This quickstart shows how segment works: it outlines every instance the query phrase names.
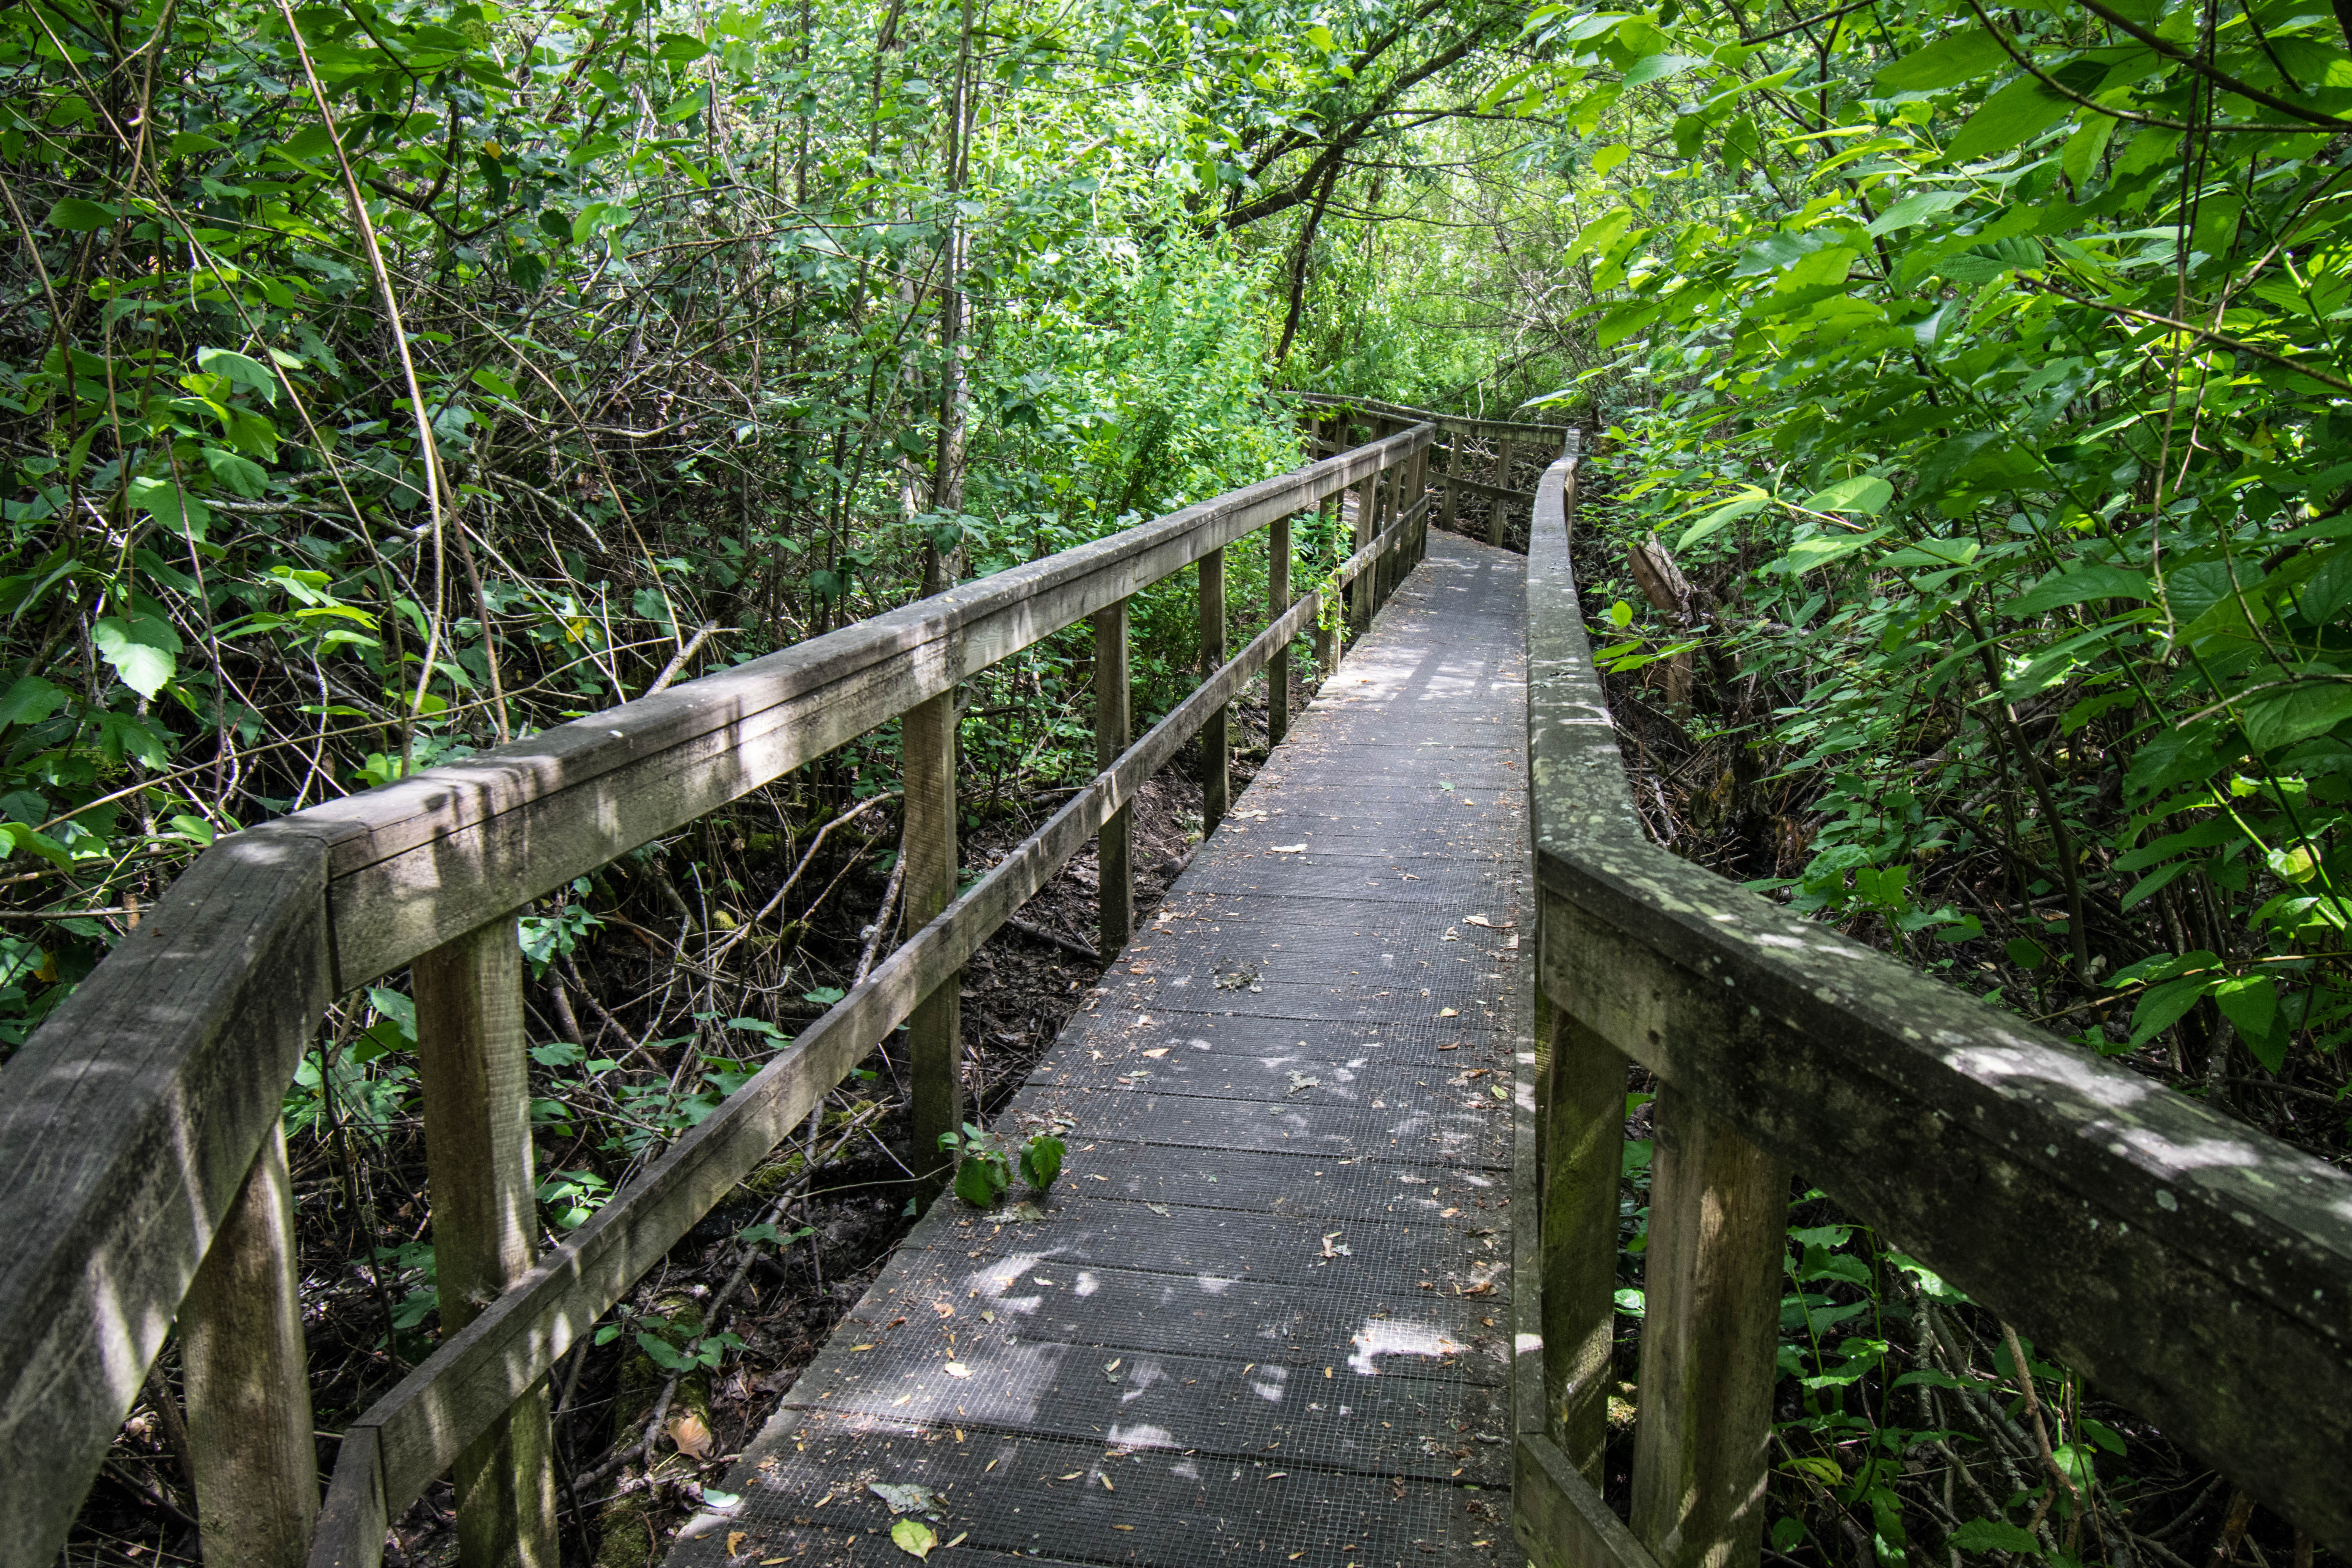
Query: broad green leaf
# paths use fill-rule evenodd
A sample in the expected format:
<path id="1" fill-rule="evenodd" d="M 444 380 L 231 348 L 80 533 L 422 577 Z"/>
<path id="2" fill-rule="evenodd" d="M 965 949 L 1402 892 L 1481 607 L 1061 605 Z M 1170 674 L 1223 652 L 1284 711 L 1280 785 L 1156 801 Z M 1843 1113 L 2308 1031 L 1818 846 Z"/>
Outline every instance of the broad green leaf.
<path id="1" fill-rule="evenodd" d="M 2087 114 L 2064 145 L 2061 159 L 2062 170 L 2078 189 L 2088 180 L 2111 140 L 2119 121 L 2105 115 Z"/>
<path id="2" fill-rule="evenodd" d="M 2122 598 L 2144 601 L 2152 597 L 2152 587 L 2146 574 L 2094 563 L 2045 576 L 2032 590 L 2000 605 L 2001 614 L 2011 616 L 2033 615 L 2065 606 L 2101 599 Z"/>
<path id="3" fill-rule="evenodd" d="M 1978 1519 L 1962 1523 L 1951 1531 L 1947 1539 L 1951 1548 L 1963 1552 L 2005 1552 L 2037 1560 L 2041 1555 L 2041 1543 L 2030 1531 L 2009 1522 Z"/>
<path id="4" fill-rule="evenodd" d="M 38 676 L 26 676 L 16 681 L 0 700 L 0 726 L 34 723 L 47 718 L 66 703 L 68 694 Z"/>
<path id="5" fill-rule="evenodd" d="M 150 699 L 176 673 L 176 656 L 181 650 L 182 641 L 167 622 L 151 616 L 136 615 L 101 618 L 93 625 L 90 636 L 100 655 L 129 688 Z"/>
<path id="6" fill-rule="evenodd" d="M 1601 148 L 1592 154 L 1589 166 L 1595 176 L 1604 176 L 1625 161 L 1631 153 L 1630 147 L 1622 142 Z"/>
<path id="7" fill-rule="evenodd" d="M 1884 94 L 1936 91 L 1965 83 L 2010 66 L 2010 58 L 1998 40 L 1981 28 L 1973 27 L 1944 37 L 1882 68 L 1874 79 L 1874 86 Z"/>
<path id="8" fill-rule="evenodd" d="M 701 41 L 691 37 L 676 33 L 667 33 L 660 36 L 653 57 L 659 61 L 677 64 L 689 63 L 704 57 L 709 51 Z"/>
<path id="9" fill-rule="evenodd" d="M 1706 62 L 1703 57 L 1664 53 L 1650 55 L 1637 61 L 1623 76 L 1622 86 L 1632 89 L 1671 79 Z"/>
<path id="10" fill-rule="evenodd" d="M 275 404 L 278 390 L 278 375 L 272 368 L 238 352 L 211 348 L 200 348 L 197 353 L 198 364 L 207 373 L 226 377 L 233 384 L 256 392 L 267 402 Z"/>
<path id="11" fill-rule="evenodd" d="M 937 1545 L 937 1535 L 930 1526 L 921 1520 L 910 1517 L 902 1517 L 893 1522 L 890 1532 L 891 1540 L 901 1551 L 923 1561 Z"/>
<path id="12" fill-rule="evenodd" d="M 2016 149 L 2065 116 L 2074 107 L 2031 78 L 2025 78 L 1996 92 L 1974 113 L 1948 145 L 1946 155 L 1952 163 L 1973 162 L 1997 153 Z"/>
<path id="13" fill-rule="evenodd" d="M 1884 479 L 1869 475 L 1855 475 L 1841 480 L 1819 491 L 1801 503 L 1803 510 L 1818 512 L 1852 512 L 1874 517 L 1893 500 L 1893 487 Z"/>
<path id="14" fill-rule="evenodd" d="M 1962 190 L 1933 190 L 1915 193 L 1901 199 L 1868 225 L 1866 232 L 1873 236 L 1882 236 L 1925 221 L 1949 210 L 1968 199 L 1969 193 Z"/>
<path id="15" fill-rule="evenodd" d="M 2352 680 L 2339 675 L 2300 681 L 2287 689 L 2262 693 L 2247 701 L 2243 710 L 2243 728 L 2248 742 L 2258 751 L 2268 752 L 2329 731 L 2352 715 Z"/>
<path id="16" fill-rule="evenodd" d="M 1784 554 L 1764 570 L 1797 574 L 1821 568 L 1868 546 L 1881 537 L 1885 530 L 1875 530 L 1865 533 L 1847 535 L 1818 535 L 1797 542 Z"/>
<path id="17" fill-rule="evenodd" d="M 207 446 L 202 451 L 207 468 L 214 477 L 233 492 L 247 499 L 258 499 L 267 492 L 268 472 L 249 458 L 220 447 Z"/>
<path id="18" fill-rule="evenodd" d="M 1762 489 L 1750 486 L 1741 496 L 1711 510 L 1693 523 L 1681 535 L 1675 549 L 1685 549 L 1732 522 L 1753 514 L 1769 503 L 1771 497 Z"/>
<path id="19" fill-rule="evenodd" d="M 91 232 L 114 223 L 121 216 L 120 213 L 81 198 L 68 196 L 54 203 L 48 217 L 49 226 L 79 232 Z"/>
<path id="20" fill-rule="evenodd" d="M 2206 977 L 2189 977 L 2168 982 L 2144 992 L 2135 1006 L 2129 1047 L 2137 1049 L 2187 1013 L 2205 994 L 2210 983 Z"/>

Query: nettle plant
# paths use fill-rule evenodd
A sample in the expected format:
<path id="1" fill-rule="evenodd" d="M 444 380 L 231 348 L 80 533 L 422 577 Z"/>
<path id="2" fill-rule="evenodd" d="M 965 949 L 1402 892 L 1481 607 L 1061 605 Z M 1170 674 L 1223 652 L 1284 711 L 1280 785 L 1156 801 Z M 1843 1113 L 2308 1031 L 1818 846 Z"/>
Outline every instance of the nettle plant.
<path id="1" fill-rule="evenodd" d="M 954 1193 L 967 1203 L 983 1210 L 992 1208 L 1013 1184 L 1016 1165 L 1021 1181 L 1038 1194 L 1049 1188 L 1059 1174 L 1067 1148 L 1062 1140 L 1049 1133 L 1034 1134 L 1015 1146 L 996 1134 L 967 1121 L 960 1131 L 940 1134 L 940 1146 L 958 1158 Z"/>

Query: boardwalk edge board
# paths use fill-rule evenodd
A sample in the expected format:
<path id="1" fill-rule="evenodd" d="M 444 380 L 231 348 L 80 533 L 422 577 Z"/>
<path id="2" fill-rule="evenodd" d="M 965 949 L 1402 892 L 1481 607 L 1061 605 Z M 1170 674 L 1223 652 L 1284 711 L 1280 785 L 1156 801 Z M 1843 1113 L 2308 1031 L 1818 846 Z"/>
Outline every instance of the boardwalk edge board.
<path id="1" fill-rule="evenodd" d="M 1531 820 L 1539 902 L 1539 979 L 1552 1005 L 1824 1190 L 1865 1223 L 2028 1333 L 2290 1520 L 2338 1552 L 2352 1548 L 2352 1493 L 2342 1482 L 2352 1443 L 2352 1177 L 2169 1089 L 1848 939 L 1647 842 L 1637 823 L 1577 599 L 1566 534 L 1574 457 L 1548 471 L 1535 513 L 1528 563 Z"/>

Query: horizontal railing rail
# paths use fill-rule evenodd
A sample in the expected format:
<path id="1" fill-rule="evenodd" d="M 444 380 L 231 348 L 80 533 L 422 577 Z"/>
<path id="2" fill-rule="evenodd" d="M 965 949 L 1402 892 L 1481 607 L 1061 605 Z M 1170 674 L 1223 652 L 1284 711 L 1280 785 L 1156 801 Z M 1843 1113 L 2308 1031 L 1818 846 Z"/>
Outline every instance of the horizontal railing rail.
<path id="1" fill-rule="evenodd" d="M 1507 508 L 1515 515 L 1530 514 L 1536 492 L 1517 488 L 1512 481 L 1523 456 L 1547 462 L 1571 432 L 1569 426 L 1491 420 L 1452 415 L 1347 395 L 1296 392 L 1290 395 L 1299 406 L 1305 437 L 1312 452 L 1332 455 L 1356 446 L 1360 427 L 1372 440 L 1417 423 L 1436 428 L 1430 482 L 1437 488 L 1437 526 L 1454 531 L 1463 498 L 1475 497 L 1490 503 L 1485 529 L 1486 543 L 1516 546 L 1517 532 L 1505 522 Z"/>
<path id="2" fill-rule="evenodd" d="M 1523 1065 L 1519 1193 L 1540 1224 L 1518 1237 L 1516 1511 L 1520 1541 L 1540 1563 L 1592 1568 L 1737 1568 L 1759 1559 L 1790 1173 L 1799 1171 L 1845 1208 L 2319 1541 L 2345 1552 L 2352 1536 L 2352 1178 L 2225 1115 L 1788 910 L 1649 842 L 1640 829 L 1583 623 L 1569 549 L 1578 466 L 1574 447 L 1548 471 L 1537 505 L 1527 573 L 1530 818 L 1537 888 L 1538 1030 Z M 1621 1521 L 1598 1494 L 1607 1420 L 1627 1060 L 1659 1079 L 1630 1520 Z"/>
<path id="3" fill-rule="evenodd" d="M 455 1467 L 464 1562 L 552 1547 L 543 1378 L 550 1365 L 893 1028 L 910 1024 L 916 1149 L 961 1119 L 955 978 L 964 960 L 1092 836 L 1103 844 L 1103 942 L 1115 952 L 1132 918 L 1127 803 L 1197 732 L 1210 830 L 1224 804 L 1227 706 L 1247 679 L 1267 669 L 1274 740 L 1286 719 L 1289 642 L 1317 622 L 1318 664 L 1328 671 L 1338 634 L 1322 610 L 1343 586 L 1359 624 L 1422 546 L 1430 426 L 1424 425 L 1072 550 L 963 585 L 753 662 L 388 786 L 234 835 L 203 855 L 0 1075 L 0 1179 L 13 1195 L 0 1268 L 0 1568 L 52 1563 L 87 1487 L 176 1317 L 205 1537 L 243 1563 L 375 1563 L 386 1520 Z M 903 715 L 909 921 L 919 932 L 543 1262 L 536 1266 L 515 913 L 530 900 Z M 283 1093 L 331 999 L 404 966 L 413 968 L 445 1343 L 346 1432 L 314 1542 L 317 1492 L 279 1116 Z M 1090 617 L 1097 632 L 1098 775 L 997 868 L 955 898 L 953 709 L 957 683 L 1055 632 Z M 1204 681 L 1141 742 L 1127 744 L 1127 602 L 1137 591 L 1199 564 Z M 1290 518 L 1354 489 L 1356 551 L 1306 595 L 1292 595 Z M 1270 526 L 1269 626 L 1226 659 L 1223 548 Z"/>

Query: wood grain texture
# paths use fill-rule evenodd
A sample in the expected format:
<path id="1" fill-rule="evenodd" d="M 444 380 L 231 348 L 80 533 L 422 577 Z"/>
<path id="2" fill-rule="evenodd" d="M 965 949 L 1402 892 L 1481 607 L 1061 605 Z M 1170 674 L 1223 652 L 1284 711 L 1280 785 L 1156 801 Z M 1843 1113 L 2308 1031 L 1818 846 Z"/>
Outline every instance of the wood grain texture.
<path id="1" fill-rule="evenodd" d="M 1122 599 L 1092 617 L 1095 640 L 1096 757 L 1098 772 L 1111 766 L 1129 745 L 1130 731 L 1131 676 L 1129 662 L 1130 601 Z M 1132 858 L 1132 812 L 1124 803 L 1105 821 L 1098 837 L 1098 948 L 1106 964 L 1125 947 L 1132 934 L 1135 894 Z"/>
<path id="2" fill-rule="evenodd" d="M 179 1316 L 181 1355 L 187 1398 L 187 1420 L 205 1562 L 218 1568 L 300 1568 L 320 1500 L 301 1310 L 297 1288 L 291 1194 L 282 1128 L 274 1126 L 263 1138 L 247 1175 L 195 1274 Z"/>
<path id="3" fill-rule="evenodd" d="M 449 1341 L 361 1418 L 379 1439 L 365 1463 L 381 1463 L 385 1506 L 403 1510 L 648 1269 L 803 1120 L 814 1104 L 1024 902 L 1195 734 L 1207 717 L 1314 619 L 1321 601 L 1308 595 L 1274 622 L 994 868 L 942 911 L 656 1163 L 483 1315 Z M 313 1563 L 323 1553 L 346 1568 L 376 1568 L 365 1542 L 328 1542 L 324 1520 Z M 1401 526 L 1352 555 L 1337 573 L 1344 584 L 1403 540 Z"/>
<path id="4" fill-rule="evenodd" d="M 1545 1430 L 1580 1472 L 1599 1486 L 1607 1421 L 1614 1332 L 1620 1187 L 1622 1173 L 1628 1066 L 1623 1056 L 1562 1011 L 1554 1008 L 1541 1106 L 1544 1156 L 1540 1186 L 1526 1199 L 1538 1205 L 1543 1301 Z"/>
<path id="5" fill-rule="evenodd" d="M 1654 1102 L 1655 1130 L 1630 1525 L 1663 1568 L 1750 1568 L 1760 1560 L 1790 1171 L 1668 1083 Z"/>
<path id="6" fill-rule="evenodd" d="M 328 1000 L 324 852 L 312 837 L 268 826 L 227 837 L 181 878 L 0 1074 L 0 1188 L 10 1194 L 5 1242 L 0 1242 L 0 1565 L 47 1568 L 218 1227 L 279 1115 L 282 1095 Z"/>
<path id="7" fill-rule="evenodd" d="M 388 1519 L 380 1458 L 380 1435 L 373 1426 L 360 1423 L 346 1430 L 338 1451 L 337 1460 L 311 1542 L 306 1568 L 381 1568 Z"/>
<path id="8" fill-rule="evenodd" d="M 906 924 L 912 929 L 927 925 L 955 896 L 959 870 L 955 699 L 952 689 L 908 710 L 902 720 L 901 752 L 906 818 L 901 850 L 907 860 L 905 885 Z M 909 1166 L 918 1175 L 919 1195 L 926 1201 L 944 1187 L 953 1162 L 940 1139 L 961 1129 L 963 1119 L 963 1087 L 959 973 L 952 972 L 929 989 L 909 1017 Z"/>
<path id="9" fill-rule="evenodd" d="M 445 1335 L 462 1330 L 534 1264 L 538 1226 L 529 1115 L 530 1095 L 521 960 L 515 920 L 508 915 L 446 942 L 415 961 L 413 974 L 440 1328 Z M 549 1413 L 543 1384 L 527 1391 L 460 1455 L 454 1468 L 460 1568 L 556 1568 L 559 1554 Z"/>
<path id="10" fill-rule="evenodd" d="M 1662 1568 L 1551 1440 L 1540 1435 L 1521 1435 L 1515 1444 L 1512 1501 L 1515 1537 L 1536 1568 Z"/>
<path id="11" fill-rule="evenodd" d="M 1563 462 L 1541 490 L 1528 563 L 1531 818 L 1540 889 L 1542 984 L 1559 1006 L 1826 1191 L 1858 1218 L 2004 1317 L 2300 1527 L 2338 1551 L 2352 1548 L 2352 1495 L 2341 1484 L 2352 1416 L 2352 1178 L 2234 1121 L 1646 844 L 1639 834 L 1574 596 L 1560 501 Z"/>
<path id="12" fill-rule="evenodd" d="M 1203 838 L 1214 832 L 1225 815 L 1230 802 L 1230 743 L 1227 706 L 1220 705 L 1205 718 L 1200 740 Z M 1213 671 L 1226 662 L 1227 624 L 1224 553 L 1221 549 L 1202 557 L 1198 569 L 1198 630 L 1202 670 Z"/>
<path id="13" fill-rule="evenodd" d="M 1293 539 L 1292 518 L 1286 514 L 1268 525 L 1268 618 L 1278 616 L 1292 602 Z M 1287 733 L 1289 713 L 1290 644 L 1286 644 L 1274 654 L 1267 669 L 1267 725 L 1269 748 L 1279 745 Z"/>

